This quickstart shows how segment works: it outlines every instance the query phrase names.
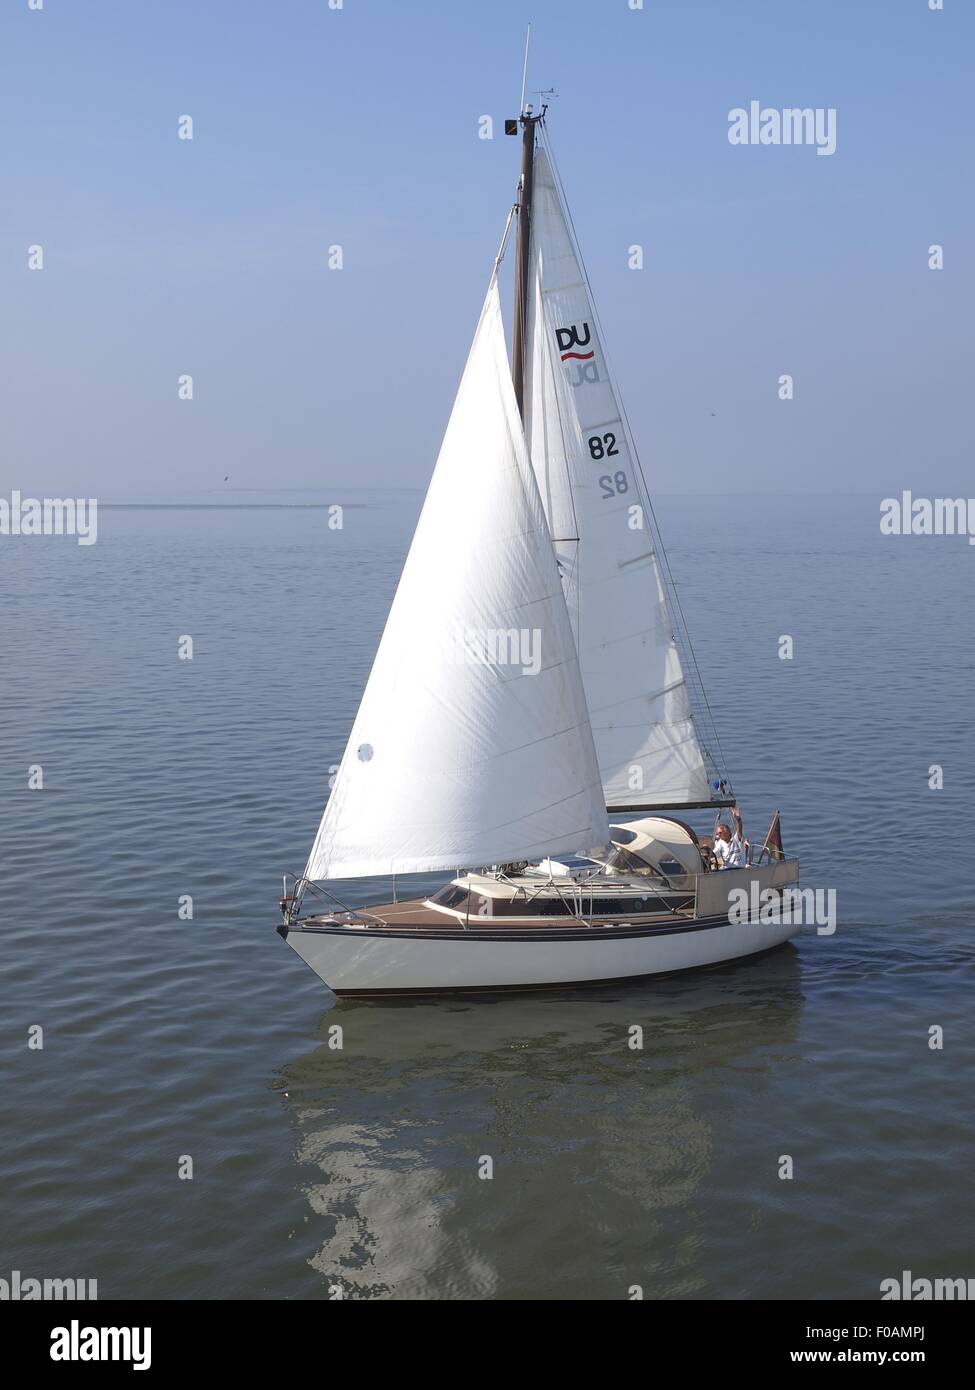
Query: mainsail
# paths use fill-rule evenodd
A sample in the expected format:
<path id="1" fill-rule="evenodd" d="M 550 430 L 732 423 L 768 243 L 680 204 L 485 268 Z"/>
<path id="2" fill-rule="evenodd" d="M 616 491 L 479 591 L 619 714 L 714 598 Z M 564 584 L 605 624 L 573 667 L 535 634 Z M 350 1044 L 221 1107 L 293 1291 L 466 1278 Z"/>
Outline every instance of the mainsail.
<path id="1" fill-rule="evenodd" d="M 555 548 L 576 642 L 607 806 L 673 806 L 710 799 L 709 777 L 695 728 L 652 535 L 651 515 L 639 465 L 630 455 L 620 409 L 600 342 L 586 280 L 575 249 L 549 159 L 542 148 L 535 152 L 530 261 L 525 409 L 526 435 Z"/>
<path id="2" fill-rule="evenodd" d="M 371 673 L 304 875 L 311 880 L 451 869 L 579 851 L 609 842 L 602 788 L 574 642 L 546 518 L 528 457 L 507 362 L 496 274 L 491 282 L 426 499 Z"/>

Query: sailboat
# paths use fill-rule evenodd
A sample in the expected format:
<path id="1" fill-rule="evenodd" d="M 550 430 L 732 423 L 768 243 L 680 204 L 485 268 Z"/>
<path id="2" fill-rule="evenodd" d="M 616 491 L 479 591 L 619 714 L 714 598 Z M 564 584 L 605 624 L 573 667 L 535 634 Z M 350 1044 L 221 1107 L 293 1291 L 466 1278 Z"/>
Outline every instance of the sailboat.
<path id="1" fill-rule="evenodd" d="M 797 931 L 789 907 L 799 862 L 784 855 L 777 829 L 754 865 L 737 842 L 737 865 L 719 864 L 716 842 L 683 819 L 688 812 L 715 812 L 715 826 L 736 803 L 712 725 L 710 745 L 701 732 L 710 715 L 638 459 L 609 365 L 544 118 L 526 104 L 505 130 L 522 138 L 521 176 L 429 488 L 360 706 L 303 874 L 285 879 L 279 933 L 336 995 L 363 996 L 575 986 L 645 977 L 725 962 L 780 946 Z M 349 908 L 329 886 L 340 880 L 450 873 L 432 895 Z M 513 224 L 516 230 L 513 348 L 509 365 L 497 277 Z M 692 710 L 690 680 L 701 708 Z"/>

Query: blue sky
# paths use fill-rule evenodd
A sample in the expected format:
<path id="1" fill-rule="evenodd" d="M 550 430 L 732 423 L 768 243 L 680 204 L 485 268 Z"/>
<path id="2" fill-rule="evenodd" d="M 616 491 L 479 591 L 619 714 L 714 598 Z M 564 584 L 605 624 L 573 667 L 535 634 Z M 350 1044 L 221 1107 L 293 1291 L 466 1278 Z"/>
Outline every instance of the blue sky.
<path id="1" fill-rule="evenodd" d="M 651 486 L 661 492 L 750 490 L 972 492 L 972 73 L 975 5 L 959 0 L 932 14 L 926 0 L 650 0 L 637 12 L 625 0 L 446 3 L 442 0 L 348 0 L 336 11 L 324 0 L 47 0 L 37 13 L 23 0 L 5 0 L 0 13 L 3 219 L 0 228 L 0 291 L 3 303 L 0 492 L 95 494 L 105 501 L 268 488 L 423 487 L 432 468 L 517 175 L 518 150 L 501 125 L 516 109 L 526 21 L 535 26 L 528 88 L 556 87 L 549 123 L 612 355 Z M 812 148 L 734 147 L 727 140 L 729 110 L 749 104 L 837 108 L 837 153 L 820 158 Z M 929 244 L 945 245 L 945 270 L 927 269 Z M 193 373 L 194 401 L 177 400 L 179 374 Z M 645 246 L 645 270 L 626 268 L 631 243 Z M 780 374 L 794 375 L 796 400 L 778 400 Z M 30 244 L 44 246 L 44 271 L 27 271 Z M 495 139 L 478 139 L 478 117 L 495 117 Z M 328 270 L 328 246 L 343 245 L 344 269 Z M 193 142 L 176 138 L 182 114 L 194 118 Z"/>

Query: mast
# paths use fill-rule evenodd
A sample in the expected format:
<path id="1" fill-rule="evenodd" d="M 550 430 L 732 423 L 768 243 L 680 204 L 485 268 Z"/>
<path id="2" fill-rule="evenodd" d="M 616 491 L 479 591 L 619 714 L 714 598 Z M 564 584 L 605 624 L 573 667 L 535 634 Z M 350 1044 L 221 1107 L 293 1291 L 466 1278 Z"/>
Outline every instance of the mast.
<path id="1" fill-rule="evenodd" d="M 512 373 L 515 395 L 520 415 L 524 421 L 524 377 L 529 284 L 531 229 L 531 215 L 534 171 L 535 127 L 545 114 L 545 105 L 538 116 L 532 116 L 532 108 L 530 104 L 524 108 L 517 122 L 506 122 L 506 129 L 512 134 L 516 133 L 519 124 L 522 129 L 522 162 L 519 194 L 515 278 L 515 295 L 512 364 Z"/>

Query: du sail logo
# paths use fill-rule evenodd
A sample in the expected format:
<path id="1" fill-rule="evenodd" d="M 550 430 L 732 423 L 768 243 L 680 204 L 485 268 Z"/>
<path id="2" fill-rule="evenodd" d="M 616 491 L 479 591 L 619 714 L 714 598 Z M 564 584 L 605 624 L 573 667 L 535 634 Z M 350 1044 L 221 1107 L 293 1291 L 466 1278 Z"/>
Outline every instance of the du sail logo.
<path id="1" fill-rule="evenodd" d="M 583 322 L 581 331 L 575 324 L 565 328 L 556 328 L 556 337 L 561 361 L 566 364 L 566 379 L 574 389 L 585 382 L 596 383 L 600 380 L 594 350 L 590 345 L 591 333 L 589 322 Z"/>

